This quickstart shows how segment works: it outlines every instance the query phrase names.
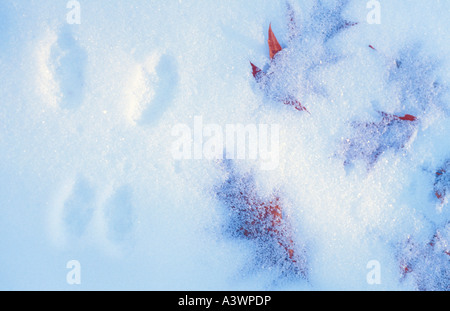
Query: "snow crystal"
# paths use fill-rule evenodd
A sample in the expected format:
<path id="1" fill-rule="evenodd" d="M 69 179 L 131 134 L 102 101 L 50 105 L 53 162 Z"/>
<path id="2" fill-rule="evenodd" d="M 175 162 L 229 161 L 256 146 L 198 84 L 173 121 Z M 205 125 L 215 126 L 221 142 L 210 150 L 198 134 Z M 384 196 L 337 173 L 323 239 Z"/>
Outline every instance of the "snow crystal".
<path id="1" fill-rule="evenodd" d="M 330 290 L 448 290 L 450 285 L 449 234 L 450 209 L 449 202 L 450 65 L 448 31 L 450 24 L 448 4 L 438 0 L 422 2 L 380 1 L 380 24 L 367 22 L 367 2 L 354 0 L 260 1 L 80 1 L 80 13 L 63 1 L 23 1 L 3 0 L 0 4 L 0 174 L 0 232 L 0 289 L 40 289 L 261 290 L 285 289 Z M 279 125 L 279 165 L 271 170 L 260 170 L 261 159 L 243 160 L 177 159 L 172 156 L 172 129 L 179 124 L 191 124 L 197 118 L 223 129 L 228 124 Z M 66 263 L 77 259 L 81 268 L 81 285 L 71 285 L 66 282 Z M 269 24 L 282 49 L 271 59 L 268 44 Z M 68 23 L 67 14 L 80 14 L 78 23 Z M 372 273 L 380 273 L 380 282 L 367 282 Z M 255 80 L 250 62 L 262 70 Z"/>

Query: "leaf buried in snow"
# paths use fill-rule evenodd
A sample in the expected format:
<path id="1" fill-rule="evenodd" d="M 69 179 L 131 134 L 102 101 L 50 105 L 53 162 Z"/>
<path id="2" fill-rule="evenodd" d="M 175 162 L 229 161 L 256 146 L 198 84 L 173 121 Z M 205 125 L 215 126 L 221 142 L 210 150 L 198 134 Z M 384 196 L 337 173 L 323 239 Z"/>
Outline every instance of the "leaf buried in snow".
<path id="1" fill-rule="evenodd" d="M 268 44 L 269 48 L 270 58 L 273 59 L 276 54 L 282 50 L 281 46 L 278 41 L 272 30 L 271 25 L 270 23 L 269 27 L 268 36 Z"/>

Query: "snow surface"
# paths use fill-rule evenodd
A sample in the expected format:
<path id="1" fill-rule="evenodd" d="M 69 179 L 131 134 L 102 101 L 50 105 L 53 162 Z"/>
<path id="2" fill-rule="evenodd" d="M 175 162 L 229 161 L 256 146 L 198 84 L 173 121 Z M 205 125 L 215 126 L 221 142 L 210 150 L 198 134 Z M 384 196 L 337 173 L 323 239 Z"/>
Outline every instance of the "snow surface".
<path id="1" fill-rule="evenodd" d="M 260 290 L 385 290 L 446 289 L 450 288 L 449 240 L 450 205 L 434 196 L 435 173 L 450 159 L 450 100 L 448 86 L 450 71 L 450 13 L 446 0 L 419 1 L 381 0 L 381 24 L 368 24 L 366 0 L 219 1 L 215 0 L 121 1 L 80 1 L 81 24 L 67 24 L 67 1 L 0 1 L 0 289 L 37 289 Z M 281 191 L 297 242 L 305 246 L 308 278 L 290 276 L 288 272 L 258 264 L 254 243 L 223 234 L 228 217 L 216 191 L 229 175 L 216 160 L 175 160 L 171 154 L 172 126 L 181 123 L 192 125 L 195 116 L 202 116 L 206 124 L 280 124 L 280 165 L 274 170 L 260 170 L 257 161 L 237 161 L 236 168 L 244 175 L 250 173 L 261 196 L 268 196 L 275 189 Z M 381 121 L 379 110 L 399 117 L 409 113 L 419 118 L 405 139 L 403 126 L 392 127 L 386 137 L 383 130 L 360 131 L 353 125 Z M 249 61 L 273 74 L 269 90 L 262 91 L 253 78 Z M 266 33 L 270 23 L 283 49 L 270 67 Z M 68 285 L 66 262 L 77 259 L 81 265 L 81 285 Z M 274 100 L 279 93 L 296 96 L 311 114 L 300 111 Z M 380 262 L 381 284 L 367 283 L 368 263 L 374 260 Z M 355 141 L 348 164 L 347 142 L 363 135 L 372 142 Z M 371 147 L 382 151 L 371 164 Z M 296 27 L 289 27 L 290 13 L 295 13 Z M 358 23 L 353 26 L 341 27 L 345 21 Z"/>

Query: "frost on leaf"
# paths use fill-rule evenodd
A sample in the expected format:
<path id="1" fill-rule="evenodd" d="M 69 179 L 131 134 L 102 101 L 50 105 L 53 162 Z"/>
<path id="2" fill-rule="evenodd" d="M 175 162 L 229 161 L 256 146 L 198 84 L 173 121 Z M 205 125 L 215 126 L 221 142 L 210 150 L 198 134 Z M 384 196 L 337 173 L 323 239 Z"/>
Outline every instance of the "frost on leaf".
<path id="1" fill-rule="evenodd" d="M 348 4 L 349 0 L 337 0 L 329 2 L 325 2 L 321 0 L 317 0 L 310 18 L 314 21 L 307 30 L 313 33 L 318 37 L 324 42 L 329 40 L 338 34 L 342 31 L 358 24 L 357 22 L 350 21 L 345 19 L 342 15 L 343 11 Z"/>
<path id="2" fill-rule="evenodd" d="M 436 174 L 434 186 L 434 191 L 436 198 L 440 200 L 441 204 L 444 204 L 447 196 L 450 191 L 450 160 L 447 160 L 445 164 L 438 170 L 437 170 L 435 174 Z"/>
<path id="3" fill-rule="evenodd" d="M 431 110 L 430 108 L 442 106 L 441 98 L 443 89 L 439 80 L 435 73 L 437 66 L 436 61 L 423 54 L 418 46 L 413 46 L 401 50 L 389 72 L 389 81 L 395 88 L 399 90 L 398 95 L 398 100 L 411 111 L 417 114 L 424 113 Z"/>
<path id="4" fill-rule="evenodd" d="M 271 77 L 274 73 L 272 72 L 267 74 L 258 67 L 251 62 L 250 62 L 252 69 L 252 74 L 256 81 L 269 97 L 273 99 L 286 105 L 292 106 L 296 109 L 300 111 L 305 111 L 309 113 L 307 109 L 302 105 L 300 101 L 294 98 L 294 96 L 290 95 L 288 91 L 281 90 L 276 91 L 274 85 L 271 81 Z M 274 57 L 282 50 L 282 48 L 273 32 L 270 23 L 269 27 L 268 38 L 269 54 L 272 63 L 274 61 Z"/>
<path id="5" fill-rule="evenodd" d="M 381 120 L 368 122 L 353 122 L 351 125 L 354 129 L 352 137 L 348 138 L 343 141 L 342 153 L 345 159 L 344 164 L 349 165 L 358 160 L 363 160 L 367 165 L 369 169 L 376 163 L 381 155 L 386 151 L 390 149 L 398 151 L 405 147 L 412 137 L 416 130 L 417 118 L 411 115 L 399 116 L 380 112 Z"/>
<path id="6" fill-rule="evenodd" d="M 337 1 L 325 4 L 318 0 L 315 5 L 308 21 L 302 26 L 293 7 L 288 0 L 287 5 L 287 46 L 283 48 L 274 33 L 270 23 L 268 32 L 269 64 L 268 69 L 264 72 L 252 63 L 252 72 L 258 85 L 268 99 L 290 106 L 299 111 L 309 112 L 299 97 L 308 92 L 313 92 L 324 95 L 325 91 L 321 85 L 310 76 L 317 71 L 317 68 L 336 61 L 337 58 L 326 45 L 327 41 L 341 31 L 357 24 L 342 18 L 342 12 L 348 1 Z"/>
<path id="7" fill-rule="evenodd" d="M 265 92 L 267 96 L 273 99 L 286 105 L 292 106 L 296 109 L 300 111 L 308 111 L 300 102 L 291 95 L 287 92 L 281 91 L 275 91 L 274 85 L 271 80 L 271 76 L 273 75 L 273 71 L 267 74 L 254 64 L 251 61 L 250 64 L 252 67 L 252 73 L 254 78 L 259 85 Z M 269 28 L 269 37 L 267 41 L 269 48 L 269 55 L 272 63 L 274 61 L 274 57 L 282 50 L 281 46 L 272 30 L 272 26 L 270 23 Z"/>
<path id="8" fill-rule="evenodd" d="M 433 60 L 422 52 L 419 45 L 414 45 L 403 48 L 396 56 L 388 56 L 370 44 L 369 47 L 383 57 L 389 65 L 387 74 L 389 86 L 395 91 L 395 99 L 415 115 L 419 117 L 436 107 L 443 107 L 442 96 L 444 89 L 435 72 L 438 65 L 436 60 Z"/>
<path id="9" fill-rule="evenodd" d="M 388 71 L 388 88 L 393 85 L 394 94 L 403 107 L 407 107 L 408 111 L 413 111 L 414 114 L 397 115 L 380 112 L 382 119 L 376 122 L 353 122 L 352 126 L 354 130 L 352 136 L 343 141 L 342 153 L 345 159 L 344 162 L 346 166 L 359 159 L 364 160 L 369 168 L 373 166 L 384 152 L 388 150 L 398 151 L 404 148 L 411 140 L 417 130 L 418 120 L 425 115 L 428 108 L 439 103 L 439 92 L 436 86 L 435 79 L 431 73 L 432 66 L 430 62 L 425 61 L 410 53 L 400 53 L 400 57 L 394 58 L 388 57 L 373 46 L 369 45 L 372 50 L 384 57 L 386 62 L 390 65 Z M 442 195 L 437 188 L 436 195 L 440 198 Z M 428 90 L 426 86 L 431 86 Z"/>
<path id="10" fill-rule="evenodd" d="M 277 267 L 286 273 L 293 273 L 306 279 L 306 260 L 302 248 L 294 242 L 293 231 L 290 223 L 283 208 L 283 201 L 280 195 L 276 192 L 263 195 L 258 193 L 252 176 L 248 174 L 240 174 L 231 162 L 227 162 L 225 168 L 228 176 L 224 183 L 217 188 L 217 196 L 225 208 L 228 215 L 227 230 L 233 237 L 246 239 L 255 242 L 256 250 L 255 262 L 262 266 Z"/>
<path id="11" fill-rule="evenodd" d="M 412 282 L 416 290 L 429 291 L 446 291 L 450 290 L 450 223 L 447 223 L 445 226 L 436 230 L 432 238 L 425 244 L 421 244 L 409 237 L 406 241 L 399 246 L 399 251 L 397 257 L 399 262 L 400 278 L 403 281 L 408 280 Z"/>

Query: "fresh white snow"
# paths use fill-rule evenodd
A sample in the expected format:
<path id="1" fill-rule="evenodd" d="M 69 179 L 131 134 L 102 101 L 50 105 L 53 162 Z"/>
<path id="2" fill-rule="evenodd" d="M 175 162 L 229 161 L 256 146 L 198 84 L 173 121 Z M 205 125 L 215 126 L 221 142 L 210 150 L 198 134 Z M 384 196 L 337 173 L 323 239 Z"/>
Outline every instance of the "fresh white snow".
<path id="1" fill-rule="evenodd" d="M 368 24 L 367 0 L 216 1 L 176 0 L 80 1 L 80 24 L 68 24 L 68 0 L 0 1 L 0 289 L 26 289 L 271 290 L 424 290 L 450 289 L 449 234 L 450 208 L 448 198 L 438 199 L 435 194 L 436 174 L 450 157 L 450 56 L 450 13 L 446 0 L 418 1 L 380 0 L 380 24 Z M 295 276 L 281 266 L 269 265 L 257 243 L 226 234 L 230 214 L 218 191 L 230 174 L 217 159 L 174 159 L 172 130 L 178 123 L 192 127 L 197 116 L 223 129 L 229 124 L 279 124 L 279 164 L 274 170 L 260 170 L 260 159 L 233 161 L 239 175 L 251 174 L 256 193 L 266 198 L 275 191 L 282 197 L 284 213 L 288 216 L 295 242 L 305 250 L 308 278 Z M 81 268 L 81 285 L 68 285 L 66 262 L 77 259 Z M 415 115 L 417 122 L 398 120 L 387 127 L 365 127 L 382 121 L 381 112 L 396 116 Z M 283 48 L 271 62 L 267 42 L 269 23 Z M 253 78 L 250 61 L 271 76 L 263 88 Z M 379 263 L 380 283 L 372 285 L 367 278 L 373 262 Z M 310 113 L 283 104 L 281 99 L 287 96 L 296 97 Z"/>

